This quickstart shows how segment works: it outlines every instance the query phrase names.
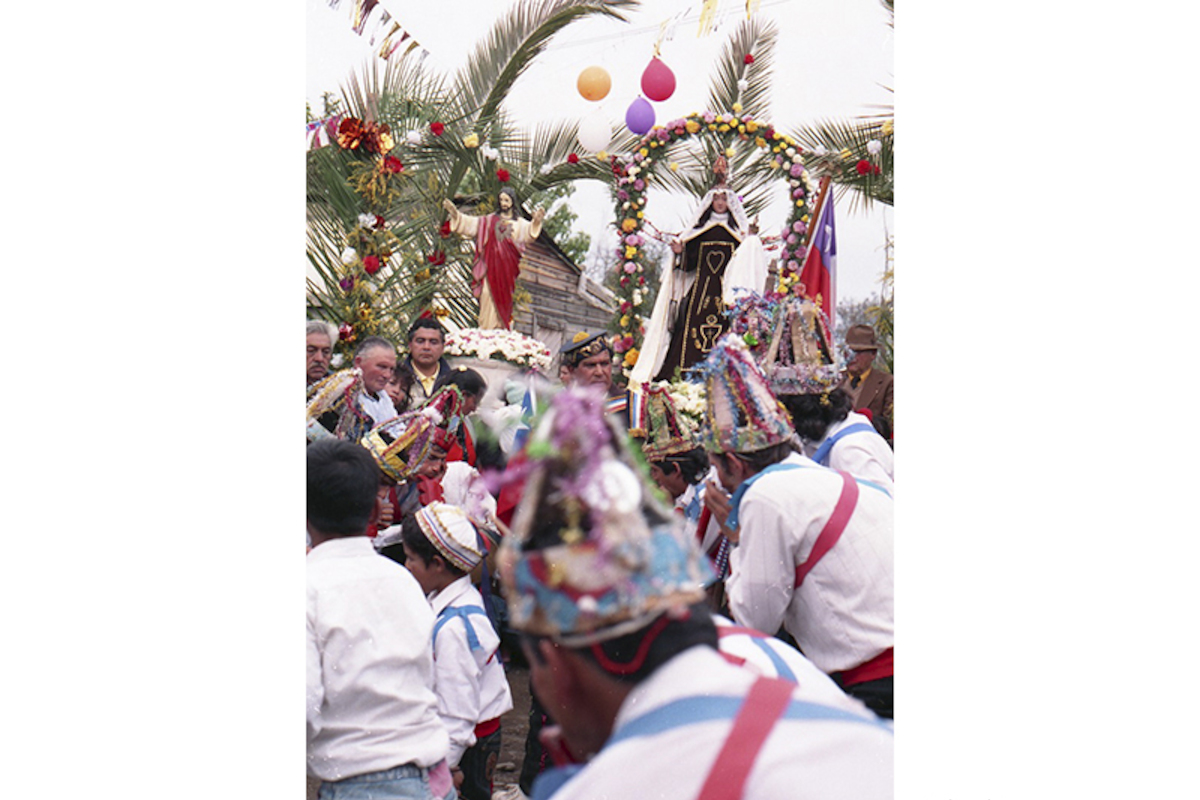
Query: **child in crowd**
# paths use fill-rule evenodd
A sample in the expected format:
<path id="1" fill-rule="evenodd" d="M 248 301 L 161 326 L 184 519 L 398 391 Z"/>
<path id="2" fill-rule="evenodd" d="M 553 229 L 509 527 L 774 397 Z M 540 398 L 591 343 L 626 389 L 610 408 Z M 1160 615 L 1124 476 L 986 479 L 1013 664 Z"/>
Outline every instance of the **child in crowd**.
<path id="1" fill-rule="evenodd" d="M 434 690 L 438 697 L 438 710 L 451 739 L 447 759 L 463 800 L 491 800 L 494 769 L 501 746 L 500 716 L 513 708 L 512 697 L 498 652 L 499 638 L 486 614 L 480 592 L 471 584 L 469 573 L 482 561 L 483 547 L 474 525 L 460 508 L 435 501 L 405 519 L 401 526 L 407 567 L 428 596 L 437 619 L 432 634 L 434 661 Z"/>

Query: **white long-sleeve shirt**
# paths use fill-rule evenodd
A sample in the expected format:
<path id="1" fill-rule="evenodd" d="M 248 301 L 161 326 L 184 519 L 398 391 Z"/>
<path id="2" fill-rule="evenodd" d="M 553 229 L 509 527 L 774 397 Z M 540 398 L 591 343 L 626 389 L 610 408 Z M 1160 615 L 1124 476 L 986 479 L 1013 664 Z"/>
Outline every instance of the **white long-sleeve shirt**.
<path id="1" fill-rule="evenodd" d="M 854 424 L 865 424 L 871 430 L 848 433 L 836 442 L 830 452 L 827 467 L 847 472 L 854 476 L 877 483 L 894 495 L 894 453 L 883 437 L 878 434 L 867 417 L 856 412 L 850 412 L 845 419 L 831 426 L 821 440 L 814 442 L 803 440 L 803 447 L 806 455 L 813 459 L 817 451 L 826 440 Z"/>
<path id="2" fill-rule="evenodd" d="M 876 488 L 859 484 L 857 505 L 838 542 L 810 572 L 799 590 L 794 589 L 795 567 L 805 562 L 840 497 L 843 481 L 838 472 L 819 466 L 806 457 L 794 452 L 781 462 L 802 467 L 764 474 L 745 492 L 739 507 L 740 542 L 731 555 L 731 575 L 725 585 L 732 615 L 739 623 L 773 635 L 782 625 L 794 637 L 801 651 L 824 672 L 833 673 L 856 667 L 893 646 L 893 506 L 891 498 Z"/>
<path id="3" fill-rule="evenodd" d="M 367 536 L 354 536 L 321 542 L 307 554 L 307 761 L 309 774 L 329 782 L 407 764 L 430 767 L 446 757 L 448 736 L 437 714 L 437 701 L 432 688 L 433 668 L 430 640 L 435 617 L 414 577 L 403 566 L 377 554 Z"/>
<path id="4" fill-rule="evenodd" d="M 631 691 L 619 708 L 612 735 L 598 754 L 554 794 L 554 800 L 611 800 L 615 798 L 695 798 L 731 731 L 732 718 L 719 718 L 656 731 L 626 739 L 625 727 L 671 702 L 689 699 L 703 707 L 721 702 L 720 697 L 744 697 L 758 676 L 752 670 L 727 663 L 713 648 L 697 645 L 670 659 Z M 753 761 L 743 795 L 747 798 L 787 798 L 791 800 L 858 800 L 893 797 L 893 736 L 889 728 L 849 697 L 824 691 L 814 692 L 802 682 L 792 692 L 793 701 L 826 712 L 809 718 L 796 714 L 779 719 Z"/>
<path id="5" fill-rule="evenodd" d="M 449 734 L 450 741 L 448 762 L 452 767 L 457 765 L 466 749 L 475 743 L 474 729 L 477 724 L 497 718 L 513 708 L 512 696 L 498 651 L 499 638 L 486 616 L 470 615 L 468 619 L 475 632 L 480 647 L 472 651 L 464 620 L 460 618 L 448 620 L 440 629 L 433 643 L 434 657 L 434 690 L 437 696 L 438 713 Z M 457 607 L 483 607 L 483 597 L 471 583 L 469 576 L 463 576 L 429 598 L 434 614 L 440 619 L 445 609 Z"/>

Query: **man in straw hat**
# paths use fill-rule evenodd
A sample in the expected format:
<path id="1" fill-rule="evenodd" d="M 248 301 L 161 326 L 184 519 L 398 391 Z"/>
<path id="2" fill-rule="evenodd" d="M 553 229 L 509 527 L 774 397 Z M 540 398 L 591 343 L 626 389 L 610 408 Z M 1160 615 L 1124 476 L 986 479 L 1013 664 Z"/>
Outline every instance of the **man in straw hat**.
<path id="1" fill-rule="evenodd" d="M 847 698 L 823 693 L 818 700 L 805 686 L 762 676 L 724 660 L 717 650 L 718 636 L 704 600 L 703 586 L 711 574 L 693 540 L 685 535 L 679 519 L 659 503 L 636 472 L 622 432 L 604 415 L 601 397 L 568 389 L 557 396 L 534 430 L 525 501 L 501 547 L 499 560 L 513 627 L 521 631 L 535 692 L 560 727 L 561 738 L 550 742 L 559 759 L 578 761 L 575 767 L 543 773 L 534 789 L 534 797 L 577 798 L 654 797 L 691 798 L 794 797 L 801 786 L 808 797 L 860 799 L 891 796 L 893 747 L 890 727 Z"/>
<path id="2" fill-rule="evenodd" d="M 707 393 L 705 443 L 723 486 L 733 493 L 727 525 L 738 543 L 731 557 L 731 575 L 726 585 L 731 612 L 738 622 L 771 635 L 784 627 L 809 659 L 882 717 L 892 717 L 893 581 L 892 498 L 884 489 L 841 472 L 819 466 L 801 453 L 787 414 L 741 340 L 731 334 L 720 341 L 704 364 Z"/>
<path id="3" fill-rule="evenodd" d="M 414 576 L 393 561 L 379 556 L 364 533 L 378 511 L 376 491 L 380 473 L 371 454 L 357 444 L 328 438 L 307 448 L 307 529 L 313 545 L 307 557 L 307 772 L 322 781 L 321 797 L 369 796 L 383 800 L 452 800 L 456 796 L 446 760 L 449 739 L 437 714 L 437 699 L 430 688 L 433 672 L 431 641 L 435 617 Z"/>
<path id="4" fill-rule="evenodd" d="M 847 348 L 854 354 L 847 364 L 846 375 L 840 386 L 849 394 L 853 409 L 866 409 L 870 414 L 871 422 L 883 437 L 891 443 L 893 434 L 893 397 L 894 375 L 872 367 L 879 349 L 874 328 L 868 325 L 853 325 L 846 333 L 845 342 Z"/>

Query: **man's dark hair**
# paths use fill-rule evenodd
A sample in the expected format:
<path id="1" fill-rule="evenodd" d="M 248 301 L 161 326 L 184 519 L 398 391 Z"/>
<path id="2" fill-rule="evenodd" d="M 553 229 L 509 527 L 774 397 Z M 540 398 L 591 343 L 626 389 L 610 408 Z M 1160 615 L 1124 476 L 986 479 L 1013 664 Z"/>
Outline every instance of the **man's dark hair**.
<path id="1" fill-rule="evenodd" d="M 371 349 L 376 348 L 385 348 L 390 350 L 394 353 L 396 349 L 394 344 L 385 338 L 377 336 L 369 336 L 363 339 L 355 351 L 354 356 L 357 357 L 362 355 Z"/>
<path id="2" fill-rule="evenodd" d="M 718 649 L 718 634 L 706 602 L 702 601 L 689 606 L 682 619 L 663 614 L 648 625 L 636 631 L 590 645 L 569 648 L 594 664 L 607 675 L 623 683 L 635 685 L 649 676 L 660 666 L 688 648 L 701 644 Z M 535 658 L 540 658 L 537 642 L 541 637 L 523 634 L 522 638 L 527 642 Z"/>
<path id="3" fill-rule="evenodd" d="M 437 379 L 431 391 L 431 395 L 447 385 L 456 385 L 465 396 L 473 396 L 481 400 L 487 389 L 487 383 L 480 373 L 472 369 L 459 367 L 451 370 Z"/>
<path id="4" fill-rule="evenodd" d="M 409 327 L 407 333 L 407 341 L 411 343 L 417 331 L 423 329 L 428 329 L 438 331 L 444 343 L 447 333 L 445 327 L 440 324 L 434 317 L 418 317 Z"/>
<path id="5" fill-rule="evenodd" d="M 770 466 L 783 460 L 794 452 L 800 452 L 794 443 L 791 439 L 758 451 L 743 453 L 713 453 L 713 457 L 721 461 L 728 472 L 729 459 L 736 457 L 746 463 L 754 473 L 760 472 Z"/>
<path id="6" fill-rule="evenodd" d="M 435 556 L 444 563 L 452 575 L 459 577 L 467 574 L 443 555 L 429 540 L 417 519 L 416 514 L 410 514 L 404 518 L 401 527 L 401 532 L 404 543 L 411 555 L 418 557 L 426 565 L 431 564 Z"/>
<path id="7" fill-rule="evenodd" d="M 341 440 L 322 440 L 309 445 L 306 450 L 307 468 L 307 521 L 317 531 L 328 536 L 352 536 L 365 534 L 374 509 L 379 483 L 380 472 L 373 456 L 361 445 Z"/>
<path id="8" fill-rule="evenodd" d="M 848 393 L 840 388 L 836 388 L 827 395 L 827 402 L 822 402 L 823 395 L 782 395 L 780 399 L 792 418 L 793 426 L 799 436 L 810 441 L 818 441 L 824 438 L 830 426 L 845 419 L 852 409 L 852 402 Z"/>
<path id="9" fill-rule="evenodd" d="M 667 476 L 671 474 L 678 469 L 687 485 L 694 485 L 700 482 L 708 473 L 710 466 L 707 455 L 703 448 L 698 447 L 690 451 L 670 456 L 662 460 L 654 462 Z"/>

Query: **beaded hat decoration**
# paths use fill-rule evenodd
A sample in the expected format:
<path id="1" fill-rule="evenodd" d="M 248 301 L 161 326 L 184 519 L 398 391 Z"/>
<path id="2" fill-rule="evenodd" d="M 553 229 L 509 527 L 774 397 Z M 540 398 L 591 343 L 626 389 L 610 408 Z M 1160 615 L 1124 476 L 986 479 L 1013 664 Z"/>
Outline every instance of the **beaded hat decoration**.
<path id="1" fill-rule="evenodd" d="M 309 387 L 306 410 L 306 435 L 308 443 L 327 438 L 334 438 L 357 442 L 369 431 L 374 421 L 361 407 L 357 398 L 362 389 L 362 372 L 356 368 L 337 371 Z M 332 424 L 332 429 L 326 426 Z"/>
<path id="2" fill-rule="evenodd" d="M 841 368 L 837 361 L 827 320 L 821 309 L 809 299 L 791 295 L 782 302 L 770 344 L 760 363 L 772 389 L 777 394 L 800 395 L 825 395 L 839 384 Z"/>
<path id="3" fill-rule="evenodd" d="M 612 356 L 612 350 L 603 332 L 589 335 L 585 332 L 579 332 L 573 337 L 572 342 L 562 347 L 560 353 L 563 365 L 574 368 L 584 360 L 604 352 Z"/>
<path id="4" fill-rule="evenodd" d="M 641 629 L 665 613 L 674 613 L 704 598 L 704 586 L 715 577 L 695 541 L 684 533 L 682 521 L 655 498 L 637 471 L 623 431 L 604 414 L 604 396 L 593 389 L 575 388 L 559 392 L 534 428 L 526 452 L 530 459 L 517 477 L 524 479 L 524 500 L 500 546 L 498 565 L 514 629 L 552 638 L 570 647 L 589 645 Z"/>
<path id="5" fill-rule="evenodd" d="M 372 455 L 383 473 L 398 483 L 406 480 L 418 469 L 428 456 L 434 443 L 439 418 L 436 411 L 421 410 L 408 412 L 378 425 L 363 438 L 361 443 Z"/>
<path id="6" fill-rule="evenodd" d="M 664 460 L 670 456 L 688 452 L 700 446 L 696 433 L 683 417 L 678 413 L 673 400 L 667 389 L 662 386 L 648 386 L 644 390 L 640 428 L 645 431 L 645 440 L 642 446 L 643 453 L 647 461 L 651 462 Z"/>
<path id="7" fill-rule="evenodd" d="M 420 528 L 435 549 L 452 564 L 465 572 L 470 572 L 483 558 L 476 529 L 464 511 L 456 506 L 441 502 L 435 502 L 422 507 L 415 515 Z"/>
<path id="8" fill-rule="evenodd" d="M 453 384 L 447 384 L 436 391 L 420 409 L 433 417 L 436 425 L 446 429 L 449 433 L 453 434 L 461 424 L 462 410 L 465 400 L 461 388 Z"/>
<path id="9" fill-rule="evenodd" d="M 704 446 L 711 452 L 755 452 L 793 439 L 794 431 L 788 413 L 770 389 L 767 380 L 740 338 L 733 334 L 726 334 L 720 338 L 698 370 L 704 375 L 707 398 L 704 424 L 701 437 Z"/>

